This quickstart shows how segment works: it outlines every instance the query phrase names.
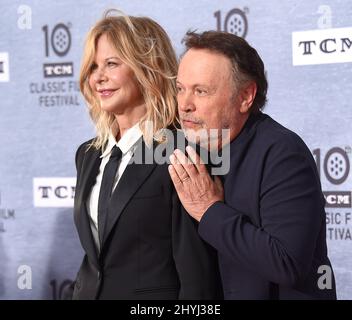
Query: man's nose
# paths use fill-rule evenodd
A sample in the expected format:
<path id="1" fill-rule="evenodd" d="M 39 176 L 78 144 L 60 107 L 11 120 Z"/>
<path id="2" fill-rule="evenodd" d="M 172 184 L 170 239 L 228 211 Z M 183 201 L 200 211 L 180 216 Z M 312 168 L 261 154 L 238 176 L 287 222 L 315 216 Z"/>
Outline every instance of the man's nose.
<path id="1" fill-rule="evenodd" d="M 181 95 L 177 95 L 179 96 L 177 97 L 179 110 L 183 112 L 192 112 L 196 109 L 195 106 L 194 100 L 192 94 L 193 93 L 188 93 L 186 92 Z"/>

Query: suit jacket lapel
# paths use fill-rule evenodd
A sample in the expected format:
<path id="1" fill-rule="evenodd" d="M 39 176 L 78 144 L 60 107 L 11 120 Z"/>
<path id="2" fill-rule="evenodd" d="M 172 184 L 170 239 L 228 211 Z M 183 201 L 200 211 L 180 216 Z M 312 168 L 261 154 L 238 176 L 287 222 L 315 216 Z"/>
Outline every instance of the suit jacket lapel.
<path id="1" fill-rule="evenodd" d="M 103 247 L 106 240 L 117 222 L 125 207 L 143 183 L 156 167 L 156 164 L 153 160 L 142 164 L 135 161 L 137 154 L 147 154 L 147 159 L 152 159 L 154 148 L 148 148 L 142 139 L 141 139 L 138 145 L 135 153 L 135 157 L 131 159 L 131 161 L 126 168 L 117 186 L 112 195 L 109 207 L 108 217 L 107 217 L 103 239 Z"/>
<path id="2" fill-rule="evenodd" d="M 77 203 L 79 206 L 76 213 L 76 224 L 79 236 L 81 240 L 82 246 L 92 262 L 98 267 L 98 255 L 95 243 L 93 237 L 90 225 L 90 220 L 86 206 L 86 201 L 90 191 L 92 187 L 95 183 L 101 161 L 99 158 L 101 152 L 98 150 L 92 148 L 85 153 L 80 173 L 80 179 L 77 183 L 76 191 L 77 195 Z"/>

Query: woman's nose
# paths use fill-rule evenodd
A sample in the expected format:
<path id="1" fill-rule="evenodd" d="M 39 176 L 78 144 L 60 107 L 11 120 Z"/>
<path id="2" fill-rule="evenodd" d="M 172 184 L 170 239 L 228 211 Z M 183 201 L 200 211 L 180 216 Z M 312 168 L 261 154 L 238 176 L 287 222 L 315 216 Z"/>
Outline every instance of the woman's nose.
<path id="1" fill-rule="evenodd" d="M 98 68 L 94 71 L 93 75 L 95 82 L 99 83 L 102 82 L 106 81 L 107 78 L 106 73 L 104 68 Z"/>

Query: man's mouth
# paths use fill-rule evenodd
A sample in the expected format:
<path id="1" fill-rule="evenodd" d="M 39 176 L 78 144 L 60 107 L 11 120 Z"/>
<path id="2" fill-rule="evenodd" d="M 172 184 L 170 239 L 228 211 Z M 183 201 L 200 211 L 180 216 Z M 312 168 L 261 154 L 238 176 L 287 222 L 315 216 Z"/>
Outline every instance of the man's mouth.
<path id="1" fill-rule="evenodd" d="M 191 120 L 189 119 L 181 119 L 182 125 L 187 128 L 194 128 L 199 127 L 200 123 L 201 122 Z"/>

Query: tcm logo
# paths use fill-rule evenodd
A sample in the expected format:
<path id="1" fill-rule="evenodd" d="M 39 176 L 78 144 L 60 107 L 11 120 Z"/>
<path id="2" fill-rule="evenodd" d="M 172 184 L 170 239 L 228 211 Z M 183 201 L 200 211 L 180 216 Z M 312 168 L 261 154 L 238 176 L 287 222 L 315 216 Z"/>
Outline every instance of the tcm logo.
<path id="1" fill-rule="evenodd" d="M 46 58 L 52 58 L 53 55 L 56 59 L 65 57 L 69 53 L 71 46 L 72 42 L 71 31 L 70 32 L 71 24 L 69 23 L 67 24 L 59 23 L 52 28 L 45 24 L 42 28 L 44 35 L 44 52 Z M 43 64 L 44 78 L 61 77 L 73 77 L 73 62 L 63 62 L 61 63 L 47 63 Z"/>
<path id="2" fill-rule="evenodd" d="M 351 208 L 351 192 L 341 191 L 328 191 L 330 192 L 324 191 L 326 192 L 323 192 L 326 202 L 326 203 L 325 207 L 330 208 L 338 208 L 336 207 L 343 208 Z"/>
<path id="3" fill-rule="evenodd" d="M 67 63 L 54 63 L 44 64 L 43 67 L 44 76 L 45 78 L 54 77 L 62 77 L 73 76 L 73 65 L 72 61 Z"/>
<path id="4" fill-rule="evenodd" d="M 307 31 L 295 32 L 292 33 L 292 41 L 293 63 L 294 66 L 303 65 L 337 63 L 352 62 L 352 28 L 346 28 L 324 29 Z"/>
<path id="5" fill-rule="evenodd" d="M 7 52 L 0 52 L 0 82 L 8 82 L 9 80 L 9 57 Z"/>
<path id="6" fill-rule="evenodd" d="M 34 207 L 73 207 L 74 195 L 75 192 L 76 178 L 59 178 L 52 177 L 48 178 L 33 178 Z"/>

